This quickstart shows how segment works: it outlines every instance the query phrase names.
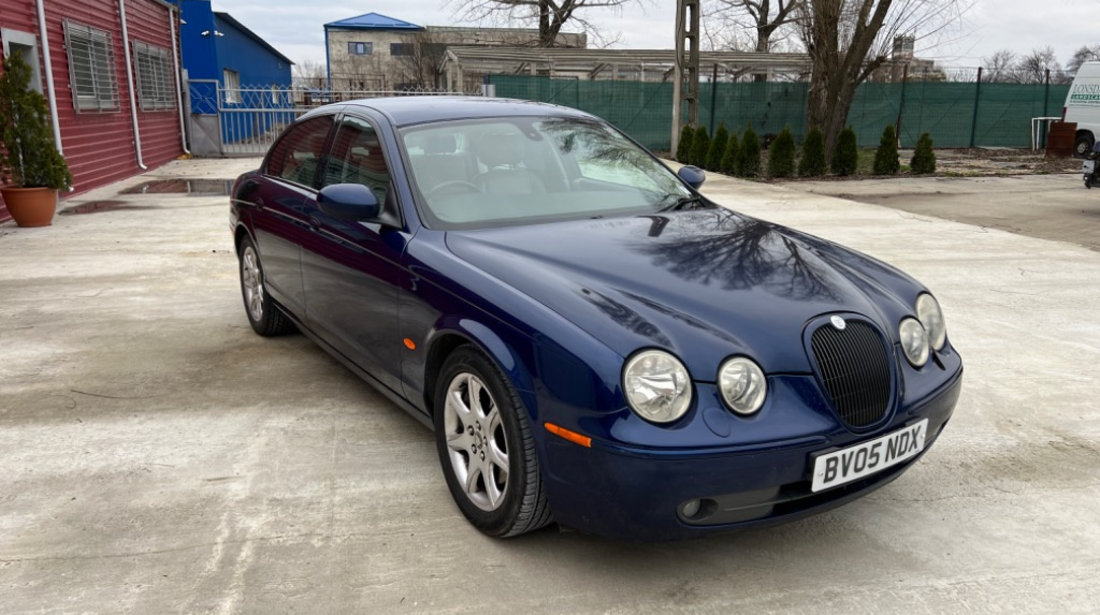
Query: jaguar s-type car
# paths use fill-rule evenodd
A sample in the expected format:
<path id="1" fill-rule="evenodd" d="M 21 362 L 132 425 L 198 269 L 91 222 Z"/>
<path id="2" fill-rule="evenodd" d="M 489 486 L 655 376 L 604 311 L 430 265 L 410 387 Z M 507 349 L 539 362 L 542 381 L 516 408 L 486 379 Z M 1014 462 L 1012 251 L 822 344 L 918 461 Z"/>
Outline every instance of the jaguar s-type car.
<path id="1" fill-rule="evenodd" d="M 629 539 L 665 539 L 793 519 L 847 502 L 893 480 L 928 449 L 951 417 L 961 385 L 962 362 L 947 336 L 941 308 L 928 289 L 893 267 L 831 242 L 717 206 L 697 191 L 704 174 L 692 166 L 675 173 L 608 123 L 573 109 L 521 101 L 476 98 L 408 97 L 338 103 L 308 112 L 280 135 L 258 169 L 237 179 L 230 203 L 245 311 L 254 331 L 264 336 L 299 330 L 434 431 L 443 475 L 460 512 L 475 526 L 491 536 L 514 536 L 555 522 L 581 531 Z"/>

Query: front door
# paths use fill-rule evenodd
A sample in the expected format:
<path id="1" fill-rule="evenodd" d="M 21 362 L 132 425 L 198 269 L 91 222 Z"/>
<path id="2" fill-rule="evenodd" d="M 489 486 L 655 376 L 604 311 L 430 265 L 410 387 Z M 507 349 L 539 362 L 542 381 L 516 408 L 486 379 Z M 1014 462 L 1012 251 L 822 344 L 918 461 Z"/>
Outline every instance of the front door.
<path id="1" fill-rule="evenodd" d="M 408 236 L 398 225 L 342 220 L 321 212 L 314 204 L 309 217 L 316 230 L 313 245 L 303 245 L 302 264 L 309 325 L 343 354 L 395 392 L 401 393 L 400 374 L 401 353 L 405 349 L 398 330 L 397 290 L 408 276 L 401 264 Z M 366 120 L 346 115 L 340 122 L 322 173 L 321 186 L 343 183 L 360 183 L 371 189 L 383 205 L 384 217 L 396 223 L 400 219 L 386 159 L 376 131 Z"/>

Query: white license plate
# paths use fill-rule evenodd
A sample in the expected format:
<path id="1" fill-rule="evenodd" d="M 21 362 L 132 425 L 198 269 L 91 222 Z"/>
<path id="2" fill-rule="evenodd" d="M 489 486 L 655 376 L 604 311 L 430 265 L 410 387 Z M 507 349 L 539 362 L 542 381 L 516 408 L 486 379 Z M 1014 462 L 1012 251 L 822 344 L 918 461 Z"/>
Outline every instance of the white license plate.
<path id="1" fill-rule="evenodd" d="M 928 418 L 886 435 L 843 449 L 819 455 L 815 458 L 812 491 L 816 492 L 857 480 L 900 463 L 917 455 L 923 450 L 927 434 Z"/>
<path id="2" fill-rule="evenodd" d="M 1085 173 L 1092 173 L 1094 169 L 1095 165 L 1095 160 L 1083 160 L 1082 171 Z"/>

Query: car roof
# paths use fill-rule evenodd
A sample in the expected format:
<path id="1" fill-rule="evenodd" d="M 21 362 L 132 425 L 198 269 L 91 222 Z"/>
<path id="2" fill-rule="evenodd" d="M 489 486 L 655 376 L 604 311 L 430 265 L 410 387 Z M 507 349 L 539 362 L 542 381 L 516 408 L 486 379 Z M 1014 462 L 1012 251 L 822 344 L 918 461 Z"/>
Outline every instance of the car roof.
<path id="1" fill-rule="evenodd" d="M 348 101 L 338 104 L 371 108 L 387 116 L 394 126 L 401 126 L 447 120 L 518 116 L 573 117 L 595 119 L 591 115 L 575 109 L 544 103 L 514 99 L 452 96 L 399 96 L 397 97 L 373 98 Z"/>

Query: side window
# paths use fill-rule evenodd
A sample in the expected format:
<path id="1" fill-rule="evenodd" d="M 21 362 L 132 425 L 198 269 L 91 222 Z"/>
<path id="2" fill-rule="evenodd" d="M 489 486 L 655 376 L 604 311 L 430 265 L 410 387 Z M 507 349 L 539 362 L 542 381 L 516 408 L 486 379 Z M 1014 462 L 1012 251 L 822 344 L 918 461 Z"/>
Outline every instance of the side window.
<path id="1" fill-rule="evenodd" d="M 364 120 L 353 117 L 345 117 L 340 123 L 326 166 L 322 181 L 322 186 L 343 183 L 357 183 L 365 185 L 374 192 L 380 203 L 385 203 L 388 186 L 390 177 L 378 136 L 373 127 Z"/>
<path id="2" fill-rule="evenodd" d="M 310 119 L 295 126 L 274 146 L 265 171 L 267 175 L 281 178 L 306 187 L 315 187 L 316 172 L 320 163 L 326 138 L 333 123 L 333 117 L 329 115 Z"/>

